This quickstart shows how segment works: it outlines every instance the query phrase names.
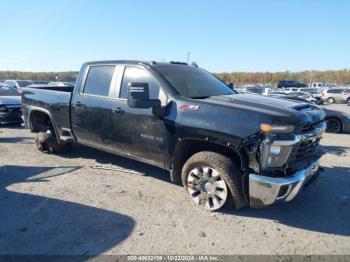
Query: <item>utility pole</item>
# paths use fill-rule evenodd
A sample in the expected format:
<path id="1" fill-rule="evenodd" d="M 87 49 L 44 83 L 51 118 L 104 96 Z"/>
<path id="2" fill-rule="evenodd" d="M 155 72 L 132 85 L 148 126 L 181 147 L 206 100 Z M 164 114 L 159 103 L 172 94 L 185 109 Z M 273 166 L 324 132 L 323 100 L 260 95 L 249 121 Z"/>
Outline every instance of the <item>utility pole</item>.
<path id="1" fill-rule="evenodd" d="M 190 52 L 187 52 L 187 64 L 189 64 L 190 58 Z"/>

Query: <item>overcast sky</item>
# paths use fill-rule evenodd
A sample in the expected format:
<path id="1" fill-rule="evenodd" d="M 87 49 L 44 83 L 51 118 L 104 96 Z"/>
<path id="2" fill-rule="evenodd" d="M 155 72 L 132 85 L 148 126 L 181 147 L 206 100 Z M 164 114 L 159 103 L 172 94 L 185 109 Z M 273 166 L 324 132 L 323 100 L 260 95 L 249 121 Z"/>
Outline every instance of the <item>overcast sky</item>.
<path id="1" fill-rule="evenodd" d="M 81 64 L 86 61 L 112 59 L 168 60 L 186 61 L 189 50 L 190 60 L 195 61 L 202 67 L 214 72 L 231 71 L 298 71 L 310 69 L 321 70 L 350 68 L 350 1 L 344 0 L 255 0 L 245 1 L 219 0 L 215 1 L 189 0 L 154 1 L 150 0 L 44 0 L 1 0 L 0 5 L 1 15 L 0 70 L 51 71 L 79 70 Z"/>

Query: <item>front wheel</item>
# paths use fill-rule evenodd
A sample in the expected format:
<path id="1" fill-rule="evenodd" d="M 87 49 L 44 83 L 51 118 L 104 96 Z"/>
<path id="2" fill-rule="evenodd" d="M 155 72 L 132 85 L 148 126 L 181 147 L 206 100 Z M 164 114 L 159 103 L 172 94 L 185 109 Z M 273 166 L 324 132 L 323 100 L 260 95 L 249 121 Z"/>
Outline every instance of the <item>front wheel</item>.
<path id="1" fill-rule="evenodd" d="M 217 153 L 204 151 L 195 154 L 187 160 L 182 170 L 182 181 L 185 188 L 188 192 L 193 200 L 196 204 L 202 206 L 211 211 L 217 210 L 223 207 L 231 208 L 232 206 L 237 209 L 241 208 L 247 205 L 246 201 L 243 194 L 242 185 L 242 178 L 239 170 L 230 159 Z"/>

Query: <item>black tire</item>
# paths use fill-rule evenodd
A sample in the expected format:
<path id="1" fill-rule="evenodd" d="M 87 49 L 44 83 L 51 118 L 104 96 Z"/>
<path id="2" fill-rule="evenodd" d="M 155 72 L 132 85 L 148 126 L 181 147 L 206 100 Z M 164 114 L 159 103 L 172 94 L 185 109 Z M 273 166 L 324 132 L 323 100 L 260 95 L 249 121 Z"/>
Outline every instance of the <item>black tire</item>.
<path id="1" fill-rule="evenodd" d="M 61 141 L 58 144 L 57 138 L 54 131 L 52 130 L 48 130 L 45 132 L 38 132 L 35 138 L 35 143 L 37 147 L 41 152 L 48 153 L 62 153 L 70 150 L 71 149 L 71 145 L 72 144 Z"/>
<path id="2" fill-rule="evenodd" d="M 327 119 L 326 118 L 327 125 L 326 132 L 331 133 L 341 133 L 342 131 L 342 124 L 341 120 L 335 117 L 331 117 Z"/>
<path id="3" fill-rule="evenodd" d="M 222 207 L 228 208 L 232 208 L 239 209 L 247 206 L 247 202 L 244 196 L 242 186 L 242 178 L 241 173 L 234 163 L 227 157 L 223 155 L 214 152 L 204 151 L 195 154 L 188 159 L 182 169 L 182 174 L 181 174 L 183 186 L 184 186 L 187 192 L 188 189 L 187 184 L 187 180 L 190 173 L 193 168 L 200 166 L 207 166 L 212 168 L 216 170 L 220 175 L 222 177 L 228 188 L 228 196 L 225 203 Z"/>
<path id="4" fill-rule="evenodd" d="M 327 103 L 331 104 L 335 103 L 335 99 L 333 97 L 329 97 L 328 99 L 327 97 Z"/>

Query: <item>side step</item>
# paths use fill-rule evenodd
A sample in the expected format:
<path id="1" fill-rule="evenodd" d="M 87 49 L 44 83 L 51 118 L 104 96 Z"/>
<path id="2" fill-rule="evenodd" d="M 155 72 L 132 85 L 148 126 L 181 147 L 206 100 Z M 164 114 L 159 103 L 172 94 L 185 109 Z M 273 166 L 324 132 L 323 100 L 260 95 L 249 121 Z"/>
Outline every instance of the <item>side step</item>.
<path id="1" fill-rule="evenodd" d="M 62 128 L 61 133 L 60 140 L 61 140 L 65 142 L 75 142 L 75 139 L 73 138 L 71 130 L 67 128 Z"/>
<path id="2" fill-rule="evenodd" d="M 73 137 L 69 136 L 60 136 L 60 140 L 64 141 L 65 142 L 75 142 L 75 139 Z"/>

